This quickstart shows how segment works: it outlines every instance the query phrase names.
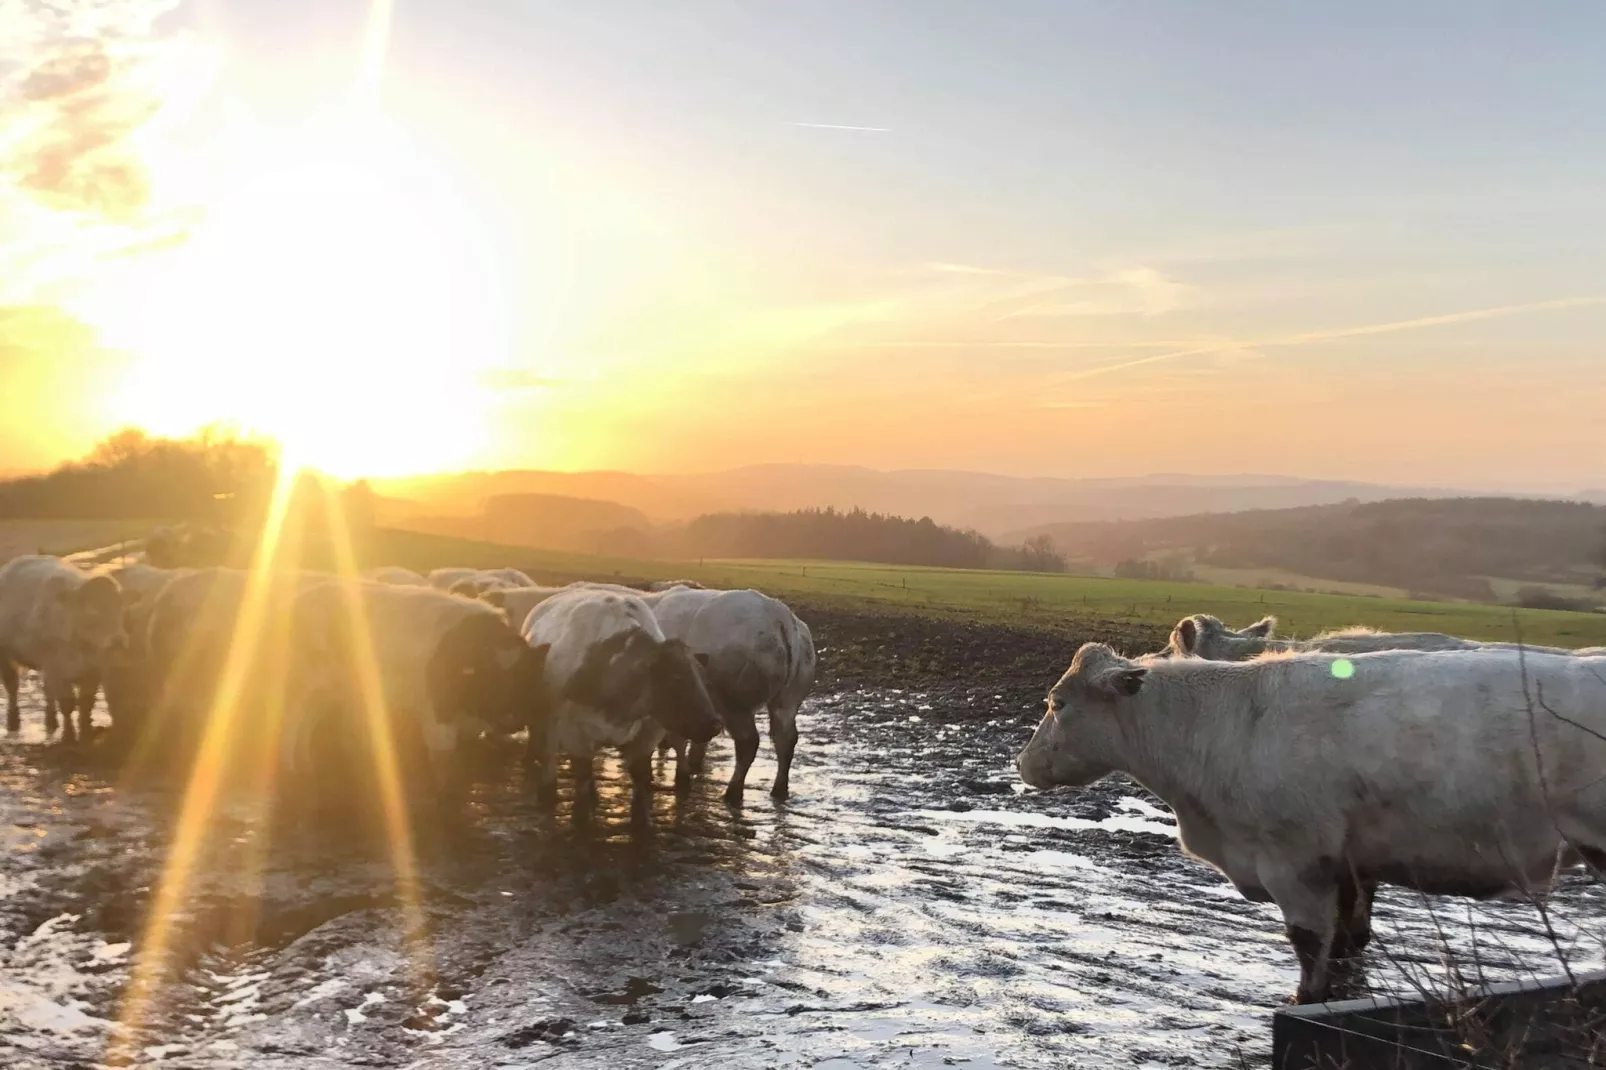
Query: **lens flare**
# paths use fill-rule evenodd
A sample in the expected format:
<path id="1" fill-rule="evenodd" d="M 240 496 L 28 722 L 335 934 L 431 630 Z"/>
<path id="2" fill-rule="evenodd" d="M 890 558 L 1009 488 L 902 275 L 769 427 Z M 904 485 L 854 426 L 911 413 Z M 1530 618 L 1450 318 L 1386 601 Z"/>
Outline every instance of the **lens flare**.
<path id="1" fill-rule="evenodd" d="M 358 571 L 349 527 L 339 496 L 325 489 L 325 505 L 330 521 L 331 538 L 343 605 L 345 610 L 358 691 L 367 730 L 367 738 L 379 789 L 390 855 L 408 932 L 427 939 L 422 921 L 413 835 L 399 767 L 390 711 L 384 692 L 371 627 L 362 601 Z M 425 963 L 413 963 L 419 974 L 425 973 Z"/>
<path id="2" fill-rule="evenodd" d="M 152 902 L 139 957 L 134 968 L 121 1017 L 123 1043 L 133 1044 L 145 1019 L 154 990 L 164 974 L 171 947 L 174 920 L 187 895 L 222 790 L 223 775 L 232 761 L 239 710 L 262 647 L 262 639 L 272 607 L 273 579 L 296 481 L 288 470 L 280 470 L 262 535 L 252 560 L 236 626 L 205 721 L 204 734 L 191 771 L 161 879 Z"/>

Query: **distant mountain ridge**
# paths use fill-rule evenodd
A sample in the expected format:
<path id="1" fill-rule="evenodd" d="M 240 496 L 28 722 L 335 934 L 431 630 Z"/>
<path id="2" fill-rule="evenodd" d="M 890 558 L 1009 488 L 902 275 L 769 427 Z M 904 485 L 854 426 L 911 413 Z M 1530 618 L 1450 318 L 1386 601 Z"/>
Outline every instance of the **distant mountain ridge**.
<path id="1" fill-rule="evenodd" d="M 1249 473 L 1224 476 L 1169 474 L 1108 478 L 1018 477 L 953 470 L 884 470 L 842 465 L 766 464 L 700 474 L 640 474 L 611 471 L 570 472 L 512 470 L 371 481 L 376 492 L 390 499 L 405 499 L 419 512 L 474 516 L 492 496 L 538 494 L 611 502 L 639 511 L 656 523 L 684 521 L 706 513 L 736 511 L 785 511 L 809 508 L 864 509 L 973 529 L 1002 542 L 1013 542 L 1029 531 L 1049 524 L 1156 519 L 1174 516 L 1413 498 L 1471 497 L 1477 493 L 1463 488 L 1398 485 Z"/>

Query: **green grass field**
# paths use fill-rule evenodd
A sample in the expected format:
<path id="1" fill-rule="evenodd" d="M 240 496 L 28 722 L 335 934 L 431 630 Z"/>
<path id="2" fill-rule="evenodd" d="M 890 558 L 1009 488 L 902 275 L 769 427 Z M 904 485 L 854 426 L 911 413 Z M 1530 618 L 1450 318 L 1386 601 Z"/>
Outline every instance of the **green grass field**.
<path id="1" fill-rule="evenodd" d="M 656 562 L 539 550 L 398 530 L 380 530 L 360 552 L 362 565 L 397 564 L 423 571 L 446 565 L 521 567 L 543 582 L 566 582 L 575 578 L 633 580 L 686 578 L 721 587 L 749 587 L 818 605 L 1008 625 L 1042 631 L 1087 634 L 1099 621 L 1120 623 L 1122 630 L 1168 631 L 1180 617 L 1197 612 L 1211 613 L 1237 627 L 1271 613 L 1279 618 L 1279 635 L 1306 636 L 1328 629 L 1360 624 L 1386 631 L 1438 631 L 1478 639 L 1526 641 L 1541 645 L 1578 646 L 1606 645 L 1606 615 L 1349 595 L 1313 594 L 1212 585 L 995 571 L 947 569 L 845 562 L 750 560 L 691 562 Z M 140 524 L 88 522 L 9 522 L 0 526 L 0 547 L 16 543 L 3 557 L 39 550 L 64 553 L 143 533 Z"/>
<path id="2" fill-rule="evenodd" d="M 1279 617 L 1281 635 L 1309 635 L 1327 629 L 1360 624 L 1388 631 L 1434 631 L 1489 640 L 1522 640 L 1542 645 L 1577 646 L 1606 645 L 1606 614 L 1589 614 L 1359 596 L 1321 595 L 1220 586 L 1026 573 L 930 568 L 839 562 L 770 561 L 646 562 L 516 548 L 407 532 L 379 532 L 365 555 L 374 563 L 396 563 L 421 570 L 444 565 L 518 565 L 547 583 L 579 578 L 655 579 L 686 578 L 721 587 L 751 587 L 816 604 L 1010 625 L 1040 630 L 1086 633 L 1090 622 L 1111 621 L 1168 630 L 1182 615 L 1209 612 L 1238 627 L 1271 613 Z"/>

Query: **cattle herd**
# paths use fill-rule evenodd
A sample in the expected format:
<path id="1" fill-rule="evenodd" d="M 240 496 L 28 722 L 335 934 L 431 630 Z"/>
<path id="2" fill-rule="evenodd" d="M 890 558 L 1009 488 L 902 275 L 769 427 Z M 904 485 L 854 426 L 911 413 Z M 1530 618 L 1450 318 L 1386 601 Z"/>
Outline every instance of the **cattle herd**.
<path id="1" fill-rule="evenodd" d="M 318 572 L 259 576 L 225 568 L 167 569 L 144 563 L 84 568 L 51 556 L 25 556 L 0 567 L 0 669 L 8 694 L 8 731 L 19 729 L 19 669 L 36 669 L 43 683 L 46 730 L 69 742 L 86 733 L 99 692 L 112 720 L 107 739 L 139 752 L 209 728 L 226 710 L 247 726 L 272 728 L 260 741 L 292 785 L 308 778 L 332 731 L 369 739 L 380 730 L 414 750 L 436 793 L 452 798 L 466 740 L 526 734 L 525 757 L 540 799 L 555 802 L 560 758 L 570 759 L 577 821 L 593 806 L 592 763 L 598 748 L 617 748 L 633 784 L 633 818 L 648 819 L 654 751 L 674 749 L 677 790 L 700 773 L 709 739 L 727 730 L 736 756 L 725 799 L 739 803 L 759 742 L 755 717 L 764 711 L 778 764 L 771 794 L 787 798 L 799 708 L 815 681 L 815 649 L 809 629 L 785 604 L 758 592 L 713 590 L 682 580 L 642 590 L 602 582 L 543 587 L 516 569 L 376 569 L 355 580 Z M 1277 904 L 1300 964 L 1299 1001 L 1327 999 L 1333 962 L 1357 954 L 1370 940 L 1373 895 L 1379 884 L 1474 897 L 1541 894 L 1566 867 L 1606 868 L 1606 648 L 1575 650 L 1477 642 L 1434 633 L 1333 632 L 1306 640 L 1276 639 L 1271 618 L 1239 630 L 1198 614 L 1179 621 L 1165 651 L 1132 659 L 1102 644 L 1084 644 L 1049 694 L 1047 713 L 1016 761 L 1021 778 L 1032 787 L 1083 786 L 1114 772 L 1129 773 L 1174 809 L 1184 850 L 1219 869 L 1247 899 Z M 242 647 L 265 652 L 257 675 L 240 660 Z"/>
<path id="2" fill-rule="evenodd" d="M 315 798 L 312 770 L 328 741 L 382 731 L 405 754 L 420 755 L 417 773 L 448 799 L 460 785 L 460 753 L 467 738 L 527 732 L 526 752 L 542 798 L 555 801 L 558 759 L 568 757 L 575 778 L 576 818 L 585 817 L 593 802 L 592 765 L 599 747 L 617 747 L 633 780 L 636 817 L 646 819 L 654 750 L 675 748 L 677 786 L 685 788 L 702 766 L 707 741 L 725 729 L 735 744 L 736 766 L 725 796 L 739 802 L 759 742 L 755 716 L 765 711 L 778 761 L 772 795 L 787 797 L 798 710 L 814 681 L 815 653 L 810 630 L 783 603 L 754 591 L 719 591 L 678 580 L 647 592 L 604 582 L 541 587 L 517 569 L 439 569 L 427 576 L 389 566 L 350 580 L 317 571 L 254 575 L 230 568 L 164 569 L 143 562 L 85 569 L 53 556 L 17 557 L 0 569 L 0 660 L 8 693 L 8 729 L 19 729 L 19 668 L 37 669 L 44 687 L 46 730 L 69 742 L 87 733 L 97 696 L 103 692 L 111 722 L 107 743 L 118 751 L 194 753 L 198 737 L 225 716 L 260 750 L 277 748 L 277 776 L 308 789 L 283 792 L 289 806 Z"/>

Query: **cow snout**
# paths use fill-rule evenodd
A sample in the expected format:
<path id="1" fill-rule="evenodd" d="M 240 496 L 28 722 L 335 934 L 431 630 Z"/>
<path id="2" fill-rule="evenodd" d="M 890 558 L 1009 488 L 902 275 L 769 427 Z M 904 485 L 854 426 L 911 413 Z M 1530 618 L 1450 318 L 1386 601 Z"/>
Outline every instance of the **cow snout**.
<path id="1" fill-rule="evenodd" d="M 1023 782 L 1034 788 L 1047 788 L 1053 786 L 1050 776 L 1049 763 L 1044 758 L 1041 747 L 1035 749 L 1029 744 L 1017 754 L 1015 763 L 1018 774 Z"/>

